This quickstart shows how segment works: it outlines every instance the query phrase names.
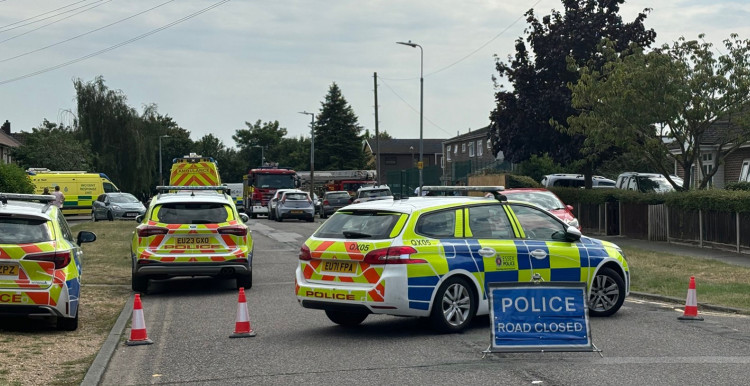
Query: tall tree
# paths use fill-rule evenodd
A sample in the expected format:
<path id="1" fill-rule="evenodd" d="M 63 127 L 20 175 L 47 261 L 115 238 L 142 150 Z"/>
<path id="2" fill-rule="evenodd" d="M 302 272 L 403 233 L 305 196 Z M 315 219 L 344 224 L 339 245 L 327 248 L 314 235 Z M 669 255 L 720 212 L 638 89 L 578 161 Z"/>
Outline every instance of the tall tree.
<path id="1" fill-rule="evenodd" d="M 261 157 L 265 157 L 267 162 L 280 162 L 279 157 L 284 153 L 278 150 L 282 140 L 287 134 L 287 129 L 280 126 L 279 121 L 261 123 L 261 120 L 257 120 L 253 125 L 249 122 L 244 122 L 248 129 L 238 129 L 232 137 L 239 149 L 239 156 L 243 158 L 248 163 L 249 167 L 256 167 L 262 164 Z M 263 148 L 262 152 L 259 147 Z"/>
<path id="2" fill-rule="evenodd" d="M 32 133 L 23 133 L 24 141 L 21 146 L 13 150 L 13 157 L 24 169 L 32 167 L 66 171 L 77 170 L 87 171 L 92 170 L 92 153 L 88 143 L 79 141 L 70 127 L 59 126 L 45 119 L 40 127 L 32 129 Z"/>
<path id="3" fill-rule="evenodd" d="M 587 66 L 598 68 L 604 64 L 604 59 L 597 57 L 597 49 L 603 36 L 613 41 L 618 52 L 624 52 L 633 43 L 639 46 L 649 46 L 657 36 L 653 30 L 646 30 L 643 23 L 646 17 L 645 10 L 629 23 L 624 23 L 619 13 L 619 9 L 624 0 L 562 0 L 563 12 L 555 11 L 539 20 L 532 9 L 526 12 L 528 26 L 526 39 L 517 38 L 515 57 L 508 57 L 508 64 L 496 59 L 496 67 L 500 78 L 506 78 L 514 88 L 510 91 L 502 89 L 495 95 L 497 106 L 490 114 L 491 125 L 489 135 L 493 143 L 495 153 L 503 151 L 507 160 L 519 163 L 534 154 L 549 154 L 557 163 L 568 164 L 579 159 L 579 151 L 586 138 L 582 135 L 570 135 L 555 128 L 551 122 L 561 122 L 562 130 L 566 126 L 567 118 L 578 113 L 571 105 L 571 91 L 567 88 L 568 83 L 575 83 L 580 75 L 566 66 L 569 57 L 580 67 Z M 591 173 L 595 165 L 591 161 L 602 162 L 602 158 L 592 160 L 586 165 L 582 165 L 582 170 L 587 176 L 587 187 L 591 186 Z"/>
<path id="4" fill-rule="evenodd" d="M 611 60 L 599 70 L 586 67 L 580 69 L 580 80 L 572 87 L 574 106 L 583 112 L 569 120 L 571 132 L 585 134 L 589 139 L 584 150 L 590 154 L 611 145 L 623 147 L 647 160 L 657 170 L 669 178 L 671 169 L 665 166 L 663 160 L 676 148 L 678 153 L 672 155 L 685 171 L 683 188 L 691 186 L 691 166 L 696 165 L 705 172 L 698 187 L 704 189 L 719 167 L 703 170 L 700 145 L 710 142 L 716 150 L 715 166 L 721 165 L 736 150 L 750 140 L 750 40 L 739 40 L 736 34 L 724 41 L 723 53 L 715 57 L 715 48 L 700 35 L 699 41 L 681 38 L 671 46 L 667 45 L 647 53 L 637 48 L 634 54 L 626 57 L 617 56 L 609 42 L 602 45 L 602 57 Z"/>
<path id="5" fill-rule="evenodd" d="M 320 111 L 316 118 L 314 130 L 315 134 L 314 142 L 315 150 L 315 170 L 346 170 L 361 169 L 365 166 L 366 162 L 362 144 L 363 138 L 361 133 L 362 129 L 352 108 L 344 98 L 340 89 L 335 82 L 329 88 L 325 101 L 321 103 Z"/>

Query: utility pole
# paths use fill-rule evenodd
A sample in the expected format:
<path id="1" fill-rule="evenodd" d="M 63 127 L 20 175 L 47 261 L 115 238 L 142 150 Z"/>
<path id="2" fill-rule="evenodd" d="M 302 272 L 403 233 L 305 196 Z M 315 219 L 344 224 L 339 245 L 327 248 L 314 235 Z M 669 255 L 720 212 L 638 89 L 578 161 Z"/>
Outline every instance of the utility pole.
<path id="1" fill-rule="evenodd" d="M 376 162 L 376 182 L 378 186 L 381 185 L 380 159 L 379 142 L 379 131 L 378 108 L 377 85 L 377 72 L 374 72 L 374 83 L 375 115 L 375 150 L 376 154 L 375 158 Z"/>

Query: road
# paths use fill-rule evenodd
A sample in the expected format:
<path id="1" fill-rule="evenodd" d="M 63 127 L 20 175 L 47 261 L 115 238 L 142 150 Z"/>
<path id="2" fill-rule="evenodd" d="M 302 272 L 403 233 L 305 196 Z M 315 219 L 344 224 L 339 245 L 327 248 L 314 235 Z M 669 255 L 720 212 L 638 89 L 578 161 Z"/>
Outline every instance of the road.
<path id="1" fill-rule="evenodd" d="M 680 306 L 630 298 L 615 317 L 590 319 L 593 341 L 604 357 L 592 352 L 550 353 L 512 353 L 481 355 L 491 342 L 488 317 L 479 318 L 464 334 L 435 335 L 420 319 L 386 316 L 370 316 L 360 327 L 348 329 L 336 326 L 320 311 L 300 308 L 295 298 L 293 274 L 300 245 L 319 225 L 320 219 L 313 223 L 290 221 L 279 223 L 262 219 L 250 221 L 255 244 L 254 285 L 247 293 L 251 324 L 257 335 L 253 338 L 231 339 L 237 310 L 237 294 L 233 280 L 195 279 L 176 279 L 154 283 L 142 298 L 148 334 L 155 344 L 142 346 L 118 345 L 102 379 L 104 385 L 169 384 L 232 385 L 249 384 L 275 385 L 404 384 L 589 385 L 674 385 L 745 384 L 750 377 L 750 317 L 701 311 L 704 321 L 679 321 Z"/>

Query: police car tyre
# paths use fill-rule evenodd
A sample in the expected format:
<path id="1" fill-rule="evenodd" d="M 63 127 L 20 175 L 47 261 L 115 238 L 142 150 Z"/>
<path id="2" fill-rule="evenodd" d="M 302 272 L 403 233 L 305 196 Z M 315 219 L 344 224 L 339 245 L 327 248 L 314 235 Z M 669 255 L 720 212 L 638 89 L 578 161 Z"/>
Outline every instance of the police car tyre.
<path id="1" fill-rule="evenodd" d="M 622 277 L 610 268 L 602 267 L 597 273 L 592 282 L 589 297 L 589 312 L 590 316 L 603 317 L 610 316 L 617 312 L 623 304 L 625 297 L 625 285 Z"/>
<path id="2" fill-rule="evenodd" d="M 248 289 L 252 288 L 252 272 L 250 272 L 250 273 L 237 276 L 236 279 L 238 290 L 241 286 L 241 288 Z"/>
<path id="3" fill-rule="evenodd" d="M 131 286 L 133 291 L 140 292 L 146 292 L 148 287 L 148 283 L 149 279 L 146 277 L 136 276 L 138 275 L 133 274 L 131 280 Z"/>
<path id="4" fill-rule="evenodd" d="M 367 318 L 368 314 L 361 312 L 351 312 L 335 310 L 325 310 L 326 316 L 333 322 L 342 326 L 351 327 L 356 326 L 360 324 Z"/>
<path id="5" fill-rule="evenodd" d="M 430 317 L 430 321 L 434 329 L 440 332 L 457 332 L 463 330 L 471 321 L 476 313 L 477 305 L 476 296 L 470 285 L 469 281 L 461 277 L 451 277 L 441 285 L 436 294 Z"/>
<path id="6" fill-rule="evenodd" d="M 72 318 L 58 317 L 56 321 L 56 326 L 57 330 L 64 331 L 73 331 L 77 330 L 78 326 L 78 310 L 77 308 L 75 317 Z"/>

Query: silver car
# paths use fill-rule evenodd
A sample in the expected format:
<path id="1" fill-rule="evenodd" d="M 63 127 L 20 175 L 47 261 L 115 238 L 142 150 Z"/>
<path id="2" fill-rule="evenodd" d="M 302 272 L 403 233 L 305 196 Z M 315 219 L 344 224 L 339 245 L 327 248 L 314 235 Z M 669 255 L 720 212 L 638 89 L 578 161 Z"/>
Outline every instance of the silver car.
<path id="1" fill-rule="evenodd" d="M 275 220 L 279 222 L 290 218 L 303 219 L 309 222 L 314 221 L 315 210 L 315 206 L 313 201 L 310 197 L 309 193 L 302 191 L 287 191 L 282 194 L 276 205 L 274 216 Z"/>
<path id="2" fill-rule="evenodd" d="M 91 215 L 92 221 L 105 220 L 112 221 L 116 219 L 123 219 L 134 220 L 137 216 L 145 214 L 146 208 L 136 197 L 129 193 L 115 192 L 100 194 L 92 204 L 92 210 Z"/>

